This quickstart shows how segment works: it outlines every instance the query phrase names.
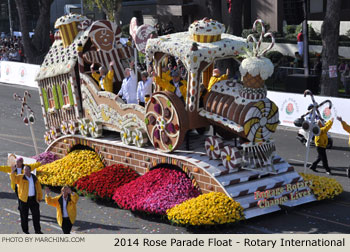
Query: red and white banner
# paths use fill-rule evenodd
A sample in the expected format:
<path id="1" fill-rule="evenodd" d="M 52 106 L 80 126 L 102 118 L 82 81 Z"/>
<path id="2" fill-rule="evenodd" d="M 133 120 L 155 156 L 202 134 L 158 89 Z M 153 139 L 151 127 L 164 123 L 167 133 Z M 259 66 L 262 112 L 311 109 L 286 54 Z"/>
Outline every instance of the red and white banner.
<path id="1" fill-rule="evenodd" d="M 295 127 L 294 120 L 298 118 L 307 112 L 307 107 L 312 103 L 310 96 L 306 96 L 305 98 L 303 94 L 286 93 L 282 92 L 268 91 L 267 96 L 269 99 L 276 103 L 279 108 L 279 115 L 280 125 Z M 328 103 L 319 108 L 319 110 L 322 116 L 326 121 L 331 119 L 333 116 L 334 122 L 330 132 L 339 134 L 350 135 L 345 131 L 344 131 L 340 122 L 336 118 L 337 116 L 341 116 L 343 120 L 350 124 L 350 114 L 347 109 L 350 108 L 350 99 L 330 97 L 314 96 L 317 103 L 321 103 L 323 101 L 328 99 L 331 100 L 333 106 L 330 110 L 328 107 Z"/>
<path id="2" fill-rule="evenodd" d="M 12 84 L 16 84 L 33 87 L 38 87 L 38 85 L 36 81 L 35 82 L 35 78 L 40 68 L 40 65 L 36 65 L 16 62 L 8 61 L 1 61 L 0 64 L 0 82 Z"/>

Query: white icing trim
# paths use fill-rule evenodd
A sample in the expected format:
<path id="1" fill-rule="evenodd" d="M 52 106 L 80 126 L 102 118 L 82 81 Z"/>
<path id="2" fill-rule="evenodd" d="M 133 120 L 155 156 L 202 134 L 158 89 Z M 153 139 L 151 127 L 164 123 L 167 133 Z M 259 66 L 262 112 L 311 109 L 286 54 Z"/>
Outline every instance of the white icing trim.
<path id="1" fill-rule="evenodd" d="M 224 33 L 221 35 L 222 40 L 210 43 L 204 43 L 196 42 L 198 46 L 197 50 L 192 50 L 192 45 L 194 41 L 188 32 L 181 32 L 158 37 L 160 38 L 150 39 L 147 41 L 146 54 L 150 61 L 152 60 L 155 53 L 158 52 L 162 52 L 179 58 L 184 64 L 188 71 L 193 73 L 197 73 L 201 62 L 205 61 L 209 63 L 214 62 L 215 58 L 234 57 L 244 52 L 244 48 L 248 47 L 246 40 L 240 37 Z"/>
<path id="2" fill-rule="evenodd" d="M 55 27 L 56 29 L 60 27 L 59 26 L 65 25 L 74 22 L 81 22 L 87 20 L 88 20 L 88 18 L 79 14 L 69 13 L 70 14 L 61 17 L 57 19 L 55 23 Z"/>
<path id="3" fill-rule="evenodd" d="M 239 68 L 242 77 L 243 77 L 248 73 L 254 77 L 258 75 L 264 80 L 265 80 L 272 75 L 274 71 L 274 67 L 272 63 L 268 58 L 262 57 L 250 57 L 243 60 Z"/>
<path id="4" fill-rule="evenodd" d="M 200 115 L 207 118 L 219 123 L 236 131 L 237 132 L 241 132 L 244 130 L 243 126 L 240 125 L 235 122 L 221 116 L 204 110 L 205 109 L 200 109 L 199 114 Z"/>
<path id="5" fill-rule="evenodd" d="M 213 35 L 213 36 L 222 34 L 225 30 L 225 25 L 215 20 L 206 20 L 208 21 L 203 20 L 199 20 L 192 23 L 189 27 L 189 33 L 192 35 Z"/>

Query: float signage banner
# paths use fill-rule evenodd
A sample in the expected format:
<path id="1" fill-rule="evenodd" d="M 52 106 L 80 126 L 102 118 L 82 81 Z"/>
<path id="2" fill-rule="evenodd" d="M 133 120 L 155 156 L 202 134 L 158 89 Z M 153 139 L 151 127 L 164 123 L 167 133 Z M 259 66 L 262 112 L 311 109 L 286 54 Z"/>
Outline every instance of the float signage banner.
<path id="1" fill-rule="evenodd" d="M 280 125 L 292 127 L 295 127 L 294 120 L 298 118 L 307 112 L 307 107 L 311 104 L 311 100 L 309 96 L 305 97 L 303 94 L 287 93 L 282 92 L 268 91 L 268 98 L 275 102 L 279 109 L 279 115 Z M 328 108 L 328 103 L 319 108 L 320 113 L 323 119 L 327 121 L 333 117 L 335 119 L 330 132 L 339 134 L 348 135 L 348 134 L 342 127 L 341 123 L 336 120 L 336 116 L 341 116 L 346 123 L 350 123 L 350 114 L 345 112 L 344 109 L 350 107 L 350 99 L 330 97 L 314 96 L 316 101 L 319 103 L 327 99 L 331 100 L 333 105 L 331 109 Z"/>
<path id="2" fill-rule="evenodd" d="M 35 78 L 40 68 L 40 65 L 36 65 L 16 62 L 6 61 L 1 61 L 0 64 L 1 73 L 0 76 L 0 82 L 12 84 L 17 84 L 32 87 L 38 87 L 38 85 L 36 81 L 35 82 Z"/>

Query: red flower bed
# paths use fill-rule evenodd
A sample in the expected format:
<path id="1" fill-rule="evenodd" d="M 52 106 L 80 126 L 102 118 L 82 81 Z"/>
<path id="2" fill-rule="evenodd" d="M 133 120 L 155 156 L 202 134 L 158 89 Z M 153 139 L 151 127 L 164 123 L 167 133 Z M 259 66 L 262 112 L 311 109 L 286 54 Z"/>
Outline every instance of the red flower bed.
<path id="1" fill-rule="evenodd" d="M 156 214 L 166 214 L 166 210 L 189 199 L 200 195 L 200 192 L 193 186 L 191 181 L 183 172 L 170 169 L 160 168 L 151 171 L 131 182 L 117 189 L 114 194 L 113 199 L 119 206 L 125 209 L 129 209 L 135 211 L 141 211 Z"/>
<path id="2" fill-rule="evenodd" d="M 140 176 L 134 171 L 129 168 L 125 168 L 123 165 L 117 164 L 119 165 L 114 165 L 106 167 L 101 170 L 97 172 L 92 173 L 88 176 L 82 178 L 75 182 L 74 186 L 75 186 L 77 190 L 87 194 L 93 195 L 102 199 L 111 200 L 112 197 L 117 188 L 126 184 Z"/>

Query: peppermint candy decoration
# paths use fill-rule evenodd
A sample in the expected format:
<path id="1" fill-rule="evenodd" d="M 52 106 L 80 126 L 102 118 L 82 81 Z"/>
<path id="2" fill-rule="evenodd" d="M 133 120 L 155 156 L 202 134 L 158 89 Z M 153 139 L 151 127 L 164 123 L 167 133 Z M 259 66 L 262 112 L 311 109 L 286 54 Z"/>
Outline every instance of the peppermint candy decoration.
<path id="1" fill-rule="evenodd" d="M 74 135 L 79 131 L 79 127 L 77 126 L 79 126 L 78 122 L 74 121 L 75 120 L 70 120 L 68 123 L 68 129 L 70 134 Z"/>
<path id="2" fill-rule="evenodd" d="M 143 129 L 139 128 L 141 129 L 137 129 L 132 132 L 132 136 L 133 142 L 134 145 L 140 148 L 144 146 L 148 141 L 148 139 L 147 132 Z"/>
<path id="3" fill-rule="evenodd" d="M 225 146 L 222 151 L 221 154 L 221 159 L 224 167 L 230 171 L 237 171 L 240 167 L 241 169 L 242 161 L 242 157 L 240 152 L 237 147 L 229 146 Z"/>
<path id="4" fill-rule="evenodd" d="M 141 52 L 145 54 L 145 50 L 147 42 L 148 39 L 151 38 L 152 33 L 156 32 L 155 28 L 153 26 L 146 24 L 144 24 L 137 28 L 137 30 L 136 35 L 134 40 L 136 45 L 136 48 Z"/>
<path id="5" fill-rule="evenodd" d="M 221 155 L 221 150 L 223 147 L 223 142 L 221 138 L 214 136 L 210 136 L 212 137 L 208 137 L 205 141 L 205 148 L 207 155 L 210 159 L 220 159 Z"/>
<path id="6" fill-rule="evenodd" d="M 50 133 L 50 131 L 46 131 L 48 132 L 45 132 L 44 136 L 44 140 L 47 145 L 50 145 L 52 141 Z"/>
<path id="7" fill-rule="evenodd" d="M 78 26 L 78 30 L 83 31 L 84 31 L 91 25 L 91 21 L 92 20 L 89 19 L 85 20 L 79 23 Z"/>
<path id="8" fill-rule="evenodd" d="M 65 135 L 68 135 L 69 133 L 69 127 L 67 121 L 63 121 L 60 127 L 61 132 Z"/>
<path id="9" fill-rule="evenodd" d="M 84 119 L 80 119 L 79 122 L 79 131 L 82 136 L 88 136 L 89 134 L 89 124 L 90 120 L 85 118 Z"/>
<path id="10" fill-rule="evenodd" d="M 127 145 L 130 145 L 132 142 L 132 133 L 130 129 L 128 128 L 123 127 L 120 133 L 122 142 Z"/>
<path id="11" fill-rule="evenodd" d="M 102 124 L 101 122 L 97 122 L 93 121 L 89 123 L 89 127 L 88 129 L 90 134 L 93 138 L 97 138 L 102 136 Z"/>
<path id="12" fill-rule="evenodd" d="M 50 135 L 52 140 L 56 140 L 60 135 L 61 137 L 61 132 L 59 127 L 54 127 L 53 125 L 50 129 Z"/>

